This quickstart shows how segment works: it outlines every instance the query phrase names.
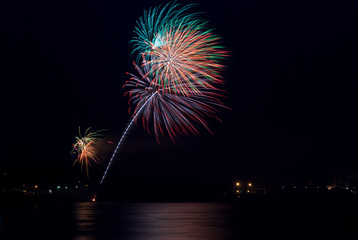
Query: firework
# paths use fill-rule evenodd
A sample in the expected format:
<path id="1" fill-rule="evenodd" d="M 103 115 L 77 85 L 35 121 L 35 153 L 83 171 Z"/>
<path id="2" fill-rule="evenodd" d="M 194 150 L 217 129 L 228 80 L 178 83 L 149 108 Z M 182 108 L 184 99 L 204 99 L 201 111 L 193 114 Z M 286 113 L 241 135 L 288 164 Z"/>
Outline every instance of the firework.
<path id="1" fill-rule="evenodd" d="M 186 22 L 195 21 L 195 14 L 185 14 L 185 11 L 189 9 L 194 6 L 194 4 L 190 4 L 179 9 L 180 5 L 173 2 L 167 4 L 162 7 L 161 6 L 153 8 L 150 8 L 147 12 L 145 9 L 143 16 L 138 19 L 136 27 L 134 31 L 135 35 L 130 42 L 133 44 L 133 50 L 131 54 L 138 53 L 137 60 L 141 61 L 141 54 L 144 53 L 151 52 L 152 48 L 161 46 L 163 42 L 160 35 L 166 32 L 166 27 L 169 23 L 171 26 L 180 25 L 180 24 L 185 25 Z"/>
<path id="2" fill-rule="evenodd" d="M 132 77 L 122 86 L 132 88 L 124 94 L 130 96 L 129 105 L 135 105 L 132 117 L 124 131 L 113 153 L 100 182 L 100 186 L 104 180 L 111 165 L 128 131 L 134 123 L 138 121 L 139 118 L 142 114 L 142 121 L 145 129 L 150 132 L 149 122 L 153 122 L 153 128 L 157 140 L 159 143 L 159 136 L 167 133 L 173 142 L 177 134 L 184 135 L 200 133 L 195 125 L 202 125 L 211 133 L 205 117 L 210 117 L 221 121 L 216 115 L 217 111 L 216 107 L 225 107 L 220 99 L 223 97 L 220 90 L 213 87 L 209 89 L 200 86 L 196 86 L 200 94 L 181 95 L 173 94 L 173 88 L 177 86 L 169 86 L 165 88 L 156 84 L 153 78 L 158 77 L 150 72 L 150 64 L 145 64 L 141 66 L 134 63 L 136 69 L 140 76 L 128 73 Z M 145 59 L 142 60 L 145 63 Z"/>
<path id="3" fill-rule="evenodd" d="M 125 83 L 124 87 L 132 88 L 125 94 L 130 97 L 129 104 L 136 106 L 132 114 L 137 115 L 142 110 L 142 122 L 145 129 L 150 132 L 152 128 L 159 143 L 159 136 L 167 133 L 174 143 L 174 138 L 179 135 L 199 134 L 197 126 L 201 125 L 211 132 L 205 119 L 207 117 L 214 118 L 221 121 L 216 115 L 217 111 L 216 107 L 225 107 L 221 100 L 223 91 L 213 87 L 209 88 L 202 87 L 200 84 L 195 86 L 199 93 L 194 93 L 182 95 L 178 94 L 174 94 L 174 89 L 178 84 L 171 86 L 163 87 L 160 85 L 156 84 L 158 76 L 150 73 L 150 64 L 145 63 L 142 67 L 136 64 L 134 64 L 140 76 L 132 74 L 130 80 Z M 182 83 L 178 86 L 185 88 L 188 83 Z M 149 127 L 151 121 L 154 127 Z M 190 83 L 191 86 L 196 83 Z"/>
<path id="4" fill-rule="evenodd" d="M 197 13 L 187 13 L 194 5 L 187 5 L 183 7 L 173 2 L 168 4 L 144 11 L 144 16 L 140 18 L 134 31 L 135 35 L 131 41 L 133 48 L 132 54 L 139 53 L 134 64 L 139 76 L 132 74 L 130 79 L 123 86 L 130 88 L 126 93 L 129 97 L 129 105 L 134 107 L 132 117 L 124 131 L 114 151 L 100 182 L 101 185 L 128 131 L 134 123 L 141 119 L 144 127 L 149 132 L 153 131 L 159 143 L 159 136 L 168 134 L 173 142 L 177 135 L 199 134 L 198 126 L 202 126 L 210 132 L 206 118 L 210 117 L 220 120 L 217 116 L 217 107 L 225 107 L 222 101 L 223 92 L 214 86 L 223 83 L 220 73 L 223 67 L 221 61 L 229 54 L 218 44 L 219 39 L 207 26 L 206 22 L 199 19 Z"/>
<path id="5" fill-rule="evenodd" d="M 91 128 L 88 128 L 85 132 L 83 138 L 81 135 L 80 126 L 79 129 L 79 136 L 75 137 L 76 142 L 73 145 L 72 149 L 72 153 L 77 155 L 77 157 L 74 162 L 74 164 L 78 163 L 81 167 L 81 171 L 85 168 L 87 176 L 88 176 L 89 167 L 90 167 L 92 163 L 100 163 L 100 161 L 97 156 L 96 151 L 96 143 L 99 141 L 102 134 L 100 134 L 101 130 L 94 132 L 90 132 Z"/>
<path id="6" fill-rule="evenodd" d="M 220 73 L 224 65 L 220 63 L 228 54 L 219 44 L 219 38 L 212 33 L 212 30 L 207 28 L 207 23 L 197 18 L 197 14 L 186 14 L 187 10 L 195 5 L 188 5 L 178 9 L 179 5 L 171 3 L 166 5 L 160 10 L 160 7 L 144 13 L 144 17 L 140 19 L 135 30 L 136 35 L 132 41 L 134 49 L 133 52 L 138 51 L 145 60 L 142 64 L 149 64 L 151 68 L 150 73 L 158 75 L 153 80 L 156 84 L 168 89 L 176 94 L 184 94 L 199 93 L 198 87 L 210 88 L 213 84 L 222 82 Z M 152 27 L 153 23 L 155 27 Z"/>

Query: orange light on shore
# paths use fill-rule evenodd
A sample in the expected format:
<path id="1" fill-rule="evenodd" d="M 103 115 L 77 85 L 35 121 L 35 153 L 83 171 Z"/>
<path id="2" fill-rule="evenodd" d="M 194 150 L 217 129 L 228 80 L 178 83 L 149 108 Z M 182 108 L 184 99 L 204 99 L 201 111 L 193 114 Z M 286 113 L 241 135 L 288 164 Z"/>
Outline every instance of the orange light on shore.
<path id="1" fill-rule="evenodd" d="M 95 202 L 97 200 L 94 198 L 92 198 L 92 202 Z"/>

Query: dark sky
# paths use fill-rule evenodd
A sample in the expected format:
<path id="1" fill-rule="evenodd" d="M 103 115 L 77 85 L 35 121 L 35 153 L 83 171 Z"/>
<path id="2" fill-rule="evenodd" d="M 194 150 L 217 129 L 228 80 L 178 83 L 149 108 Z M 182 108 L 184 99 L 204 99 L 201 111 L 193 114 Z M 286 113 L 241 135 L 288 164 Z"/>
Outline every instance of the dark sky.
<path id="1" fill-rule="evenodd" d="M 216 33 L 222 37 L 222 43 L 231 52 L 224 75 L 228 92 L 226 103 L 233 111 L 222 109 L 219 115 L 224 122 L 210 121 L 214 136 L 202 130 L 200 136 L 179 137 L 174 144 L 164 137 L 158 146 L 154 136 L 148 135 L 141 126 L 133 128 L 126 140 L 119 157 L 113 166 L 108 182 L 116 182 L 115 177 L 122 176 L 138 179 L 152 179 L 162 183 L 169 179 L 176 182 L 231 180 L 236 177 L 250 177 L 275 182 L 329 181 L 334 175 L 358 174 L 357 142 L 358 130 L 357 126 L 358 28 L 357 5 L 344 1 L 204 1 L 194 1 L 200 5 L 195 10 L 203 12 L 202 18 L 209 20 Z M 127 100 L 123 95 L 122 85 L 128 79 L 126 72 L 133 72 L 129 41 L 132 37 L 136 20 L 142 15 L 144 9 L 163 3 L 162 1 L 87 1 L 3 1 L 0 7 L 2 107 L 2 128 L 3 148 L 0 160 L 0 166 L 30 166 L 41 169 L 72 169 L 73 158 L 69 154 L 79 125 L 83 128 L 106 129 L 107 138 L 117 142 L 129 119 Z M 114 147 L 106 146 L 103 166 L 94 167 L 92 180 L 97 181 Z M 179 1 L 183 3 L 194 3 L 190 1 Z"/>

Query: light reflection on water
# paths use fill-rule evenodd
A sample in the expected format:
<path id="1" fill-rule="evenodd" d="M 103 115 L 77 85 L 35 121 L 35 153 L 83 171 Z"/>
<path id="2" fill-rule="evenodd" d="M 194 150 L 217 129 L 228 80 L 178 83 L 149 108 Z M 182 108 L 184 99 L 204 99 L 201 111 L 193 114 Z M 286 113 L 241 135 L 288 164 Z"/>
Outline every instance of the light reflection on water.
<path id="1" fill-rule="evenodd" d="M 214 203 L 151 203 L 125 204 L 85 203 L 79 203 L 74 205 L 74 220 L 76 228 L 76 233 L 75 240 L 115 239 L 134 240 L 222 240 L 227 239 L 227 231 L 226 227 L 227 213 L 230 209 L 229 205 Z"/>
<path id="2" fill-rule="evenodd" d="M 74 240 L 95 240 L 95 225 L 96 211 L 93 205 L 87 204 L 89 203 L 85 204 L 81 203 L 83 204 L 76 204 L 74 208 L 74 222 L 76 227 L 77 233 L 78 231 L 81 235 L 76 236 L 75 235 Z"/>
<path id="3" fill-rule="evenodd" d="M 358 222 L 358 209 L 355 198 L 350 204 L 342 201 L 332 205 L 332 201 L 321 202 L 310 201 L 303 203 L 298 201 L 288 202 L 281 201 L 277 202 L 258 201 L 227 203 L 94 203 L 90 202 L 84 203 L 39 204 L 35 206 L 18 206 L 14 204 L 11 209 L 4 210 L 0 216 L 0 240 L 16 240 L 20 239 L 35 240 L 227 240 L 304 239 L 351 239 L 346 237 L 356 233 Z"/>
<path id="4" fill-rule="evenodd" d="M 265 213 L 252 205 L 250 208 L 228 203 L 121 203 L 86 202 L 82 203 L 40 204 L 34 206 L 23 207 L 7 211 L 2 216 L 2 224 L 0 228 L 0 240 L 26 239 L 47 240 L 169 240 L 222 240 L 263 239 L 262 235 L 267 233 L 266 227 Z M 256 231 L 259 227 L 261 231 Z"/>

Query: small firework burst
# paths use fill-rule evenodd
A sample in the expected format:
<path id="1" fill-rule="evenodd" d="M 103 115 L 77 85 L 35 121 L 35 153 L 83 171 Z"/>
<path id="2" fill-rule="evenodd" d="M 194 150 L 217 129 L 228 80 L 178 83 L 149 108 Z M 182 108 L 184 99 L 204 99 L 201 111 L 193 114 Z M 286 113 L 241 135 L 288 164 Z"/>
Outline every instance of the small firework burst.
<path id="1" fill-rule="evenodd" d="M 81 171 L 85 168 L 87 176 L 88 176 L 89 168 L 93 162 L 99 164 L 100 162 L 99 158 L 97 157 L 96 146 L 97 142 L 101 139 L 102 134 L 99 133 L 103 131 L 104 130 L 94 131 L 96 132 L 91 132 L 91 128 L 88 128 L 85 132 L 83 137 L 82 138 L 80 127 L 79 128 L 79 136 L 75 137 L 76 142 L 73 145 L 71 153 L 77 155 L 77 157 L 74 162 L 74 166 L 77 162 L 81 167 Z"/>

